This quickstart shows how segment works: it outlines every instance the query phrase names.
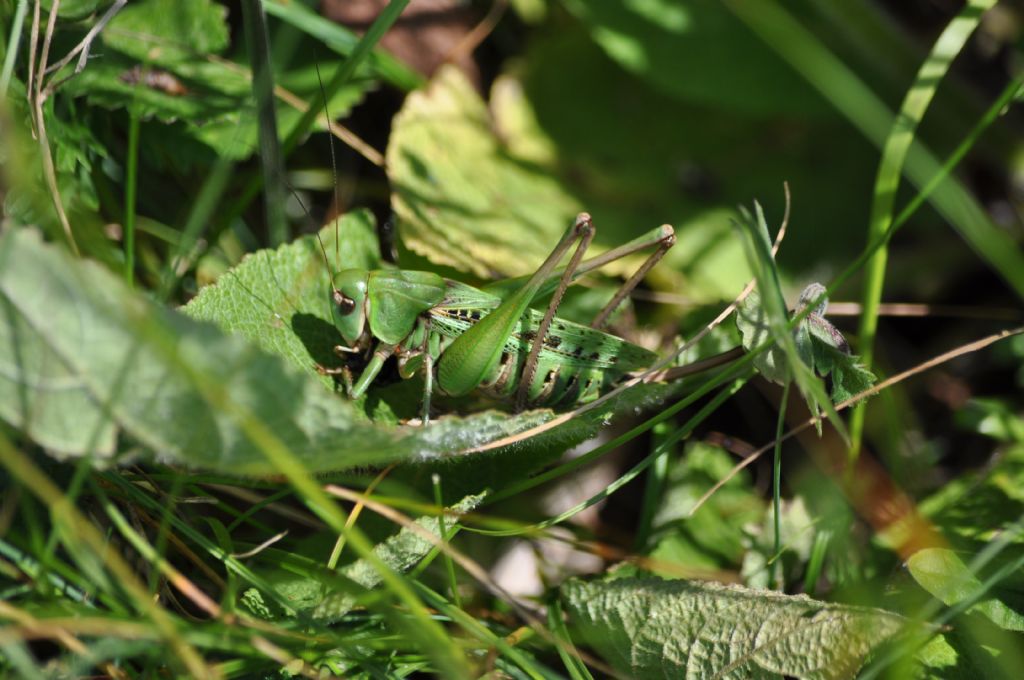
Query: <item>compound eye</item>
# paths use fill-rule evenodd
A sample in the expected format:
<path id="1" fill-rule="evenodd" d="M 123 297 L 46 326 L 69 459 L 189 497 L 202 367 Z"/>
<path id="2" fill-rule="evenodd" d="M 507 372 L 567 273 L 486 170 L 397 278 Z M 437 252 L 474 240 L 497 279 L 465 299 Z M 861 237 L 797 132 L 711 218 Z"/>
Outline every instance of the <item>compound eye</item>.
<path id="1" fill-rule="evenodd" d="M 346 296 L 341 292 L 337 290 L 333 290 L 333 298 L 339 312 L 342 316 L 346 316 L 352 313 L 355 309 L 356 305 L 354 300 Z"/>

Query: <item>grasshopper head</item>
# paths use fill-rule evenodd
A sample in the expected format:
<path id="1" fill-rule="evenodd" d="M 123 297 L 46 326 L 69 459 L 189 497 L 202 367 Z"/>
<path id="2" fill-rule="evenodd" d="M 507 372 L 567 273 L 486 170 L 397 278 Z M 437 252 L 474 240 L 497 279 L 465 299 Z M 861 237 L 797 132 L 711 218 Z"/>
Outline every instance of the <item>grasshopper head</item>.
<path id="1" fill-rule="evenodd" d="M 350 347 L 355 345 L 363 334 L 366 320 L 366 310 L 367 284 L 369 272 L 362 270 L 351 269 L 340 271 L 333 276 L 331 295 L 331 307 L 334 324 L 346 342 Z"/>

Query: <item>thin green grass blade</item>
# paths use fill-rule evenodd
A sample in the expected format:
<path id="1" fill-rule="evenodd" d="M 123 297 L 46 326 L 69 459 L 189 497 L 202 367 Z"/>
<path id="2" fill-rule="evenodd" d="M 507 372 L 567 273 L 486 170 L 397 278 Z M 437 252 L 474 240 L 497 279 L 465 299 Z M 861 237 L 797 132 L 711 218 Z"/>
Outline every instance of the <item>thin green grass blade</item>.
<path id="1" fill-rule="evenodd" d="M 123 246 L 124 254 L 124 277 L 127 284 L 130 288 L 134 287 L 135 237 L 136 211 L 136 201 L 138 181 L 138 167 L 140 118 L 136 107 L 131 107 L 129 114 L 129 131 L 125 177 L 124 222 Z"/>
<path id="2" fill-rule="evenodd" d="M 284 211 L 286 193 L 275 106 L 274 83 L 266 18 L 263 8 L 264 3 L 259 0 L 241 0 L 247 50 L 253 74 L 252 83 L 258 118 L 258 129 L 259 157 L 263 183 L 265 214 L 270 244 L 277 246 L 289 240 Z"/>
<path id="3" fill-rule="evenodd" d="M 568 630 L 563 620 L 563 609 L 559 600 L 555 600 L 548 606 L 548 623 L 549 627 L 555 635 L 558 642 L 557 651 L 572 680 L 593 680 L 593 677 L 582 660 L 572 641 Z"/>
<path id="4" fill-rule="evenodd" d="M 183 668 L 187 669 L 191 675 L 206 676 L 208 669 L 195 649 L 182 638 L 171 616 L 150 597 L 148 591 L 136 578 L 131 568 L 118 552 L 109 550 L 106 540 L 99 532 L 36 465 L 13 446 L 6 436 L 0 434 L 0 462 L 11 475 L 21 481 L 30 491 L 50 508 L 56 525 L 63 526 L 65 545 L 70 549 L 73 544 L 90 553 L 102 561 L 111 576 L 115 577 L 137 611 L 147 616 L 166 642 Z"/>
<path id="5" fill-rule="evenodd" d="M 842 438 L 848 441 L 847 429 L 835 410 L 821 379 L 817 377 L 801 355 L 792 329 L 800 330 L 798 319 L 790 319 L 782 292 L 781 283 L 772 253 L 771 241 L 761 205 L 755 202 L 755 216 L 745 215 L 745 219 L 739 223 L 749 264 L 754 272 L 761 299 L 773 340 L 784 352 L 791 376 L 813 413 L 824 412 Z M 808 306 L 805 317 L 816 302 Z"/>
<path id="6" fill-rule="evenodd" d="M 875 183 L 868 233 L 868 241 L 884 236 L 892 227 L 894 204 L 906 157 L 915 138 L 916 130 L 934 96 L 935 92 L 954 60 L 978 25 L 984 12 L 995 4 L 995 0 L 971 0 L 947 26 L 936 42 L 907 93 L 885 143 Z M 859 331 L 859 349 L 863 364 L 870 369 L 873 363 L 874 343 L 887 263 L 887 247 L 878 250 L 867 264 Z M 855 407 L 850 419 L 851 445 L 849 455 L 851 461 L 856 460 L 859 452 L 867 406 L 866 402 Z"/>
<path id="7" fill-rule="evenodd" d="M 384 51 L 373 51 L 373 47 L 405 6 L 408 0 L 392 1 L 377 19 L 382 25 L 383 30 L 372 27 L 362 38 L 346 28 L 324 18 L 301 3 L 278 0 L 267 0 L 263 3 L 266 13 L 294 27 L 325 44 L 329 48 L 349 60 L 361 61 L 365 56 L 374 73 L 392 85 L 408 92 L 422 85 L 422 78 L 407 66 Z"/>
<path id="8" fill-rule="evenodd" d="M 6 46 L 7 51 L 0 74 L 0 99 L 5 98 L 7 93 L 19 49 L 24 23 L 28 8 L 28 0 L 18 0 L 11 26 Z"/>
<path id="9" fill-rule="evenodd" d="M 531 534 L 562 523 L 602 501 L 636 478 L 664 454 L 671 451 L 673 446 L 690 435 L 694 429 L 717 409 L 720 405 L 733 396 L 745 382 L 745 379 L 737 379 L 721 391 L 680 427 L 670 434 L 649 454 L 642 460 L 600 492 L 556 516 L 535 524 L 504 530 L 492 530 L 463 527 L 468 531 L 493 536 L 511 536 Z"/>
<path id="10" fill-rule="evenodd" d="M 639 518 L 635 532 L 634 550 L 644 553 L 651 535 L 654 518 L 662 502 L 662 498 L 668 483 L 668 476 L 670 461 L 670 451 L 665 450 L 654 462 L 646 478 Z M 654 427 L 652 435 L 654 445 L 657 449 L 660 444 L 669 433 L 668 424 L 660 423 Z"/>

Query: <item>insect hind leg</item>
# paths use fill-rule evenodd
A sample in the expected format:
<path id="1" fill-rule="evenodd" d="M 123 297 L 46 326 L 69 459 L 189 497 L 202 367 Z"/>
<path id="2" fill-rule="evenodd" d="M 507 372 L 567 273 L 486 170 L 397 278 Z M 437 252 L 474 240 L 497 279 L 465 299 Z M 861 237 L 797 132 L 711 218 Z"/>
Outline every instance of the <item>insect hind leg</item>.
<path id="1" fill-rule="evenodd" d="M 588 213 L 580 213 L 576 218 L 570 239 L 559 244 L 551 256 L 560 255 L 559 249 L 567 246 L 574 240 L 578 240 L 577 246 L 563 272 L 543 318 L 536 332 L 521 375 L 516 400 L 516 410 L 523 410 L 527 401 L 531 384 L 536 372 L 540 354 L 547 332 L 564 295 L 568 287 L 572 282 L 576 271 L 595 234 L 595 228 Z"/>

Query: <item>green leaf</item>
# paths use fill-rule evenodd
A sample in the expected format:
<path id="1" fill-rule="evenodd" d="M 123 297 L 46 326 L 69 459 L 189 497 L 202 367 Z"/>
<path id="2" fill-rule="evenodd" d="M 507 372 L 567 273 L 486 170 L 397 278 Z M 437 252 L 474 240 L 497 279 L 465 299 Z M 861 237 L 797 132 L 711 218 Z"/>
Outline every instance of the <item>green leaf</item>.
<path id="1" fill-rule="evenodd" d="M 957 541 L 957 548 L 964 544 L 978 550 L 999 535 L 1015 536 L 1018 543 L 1022 540 L 1018 532 L 1006 534 L 1006 530 L 1016 525 L 1024 514 L 1024 445 L 1009 446 L 996 461 L 974 474 L 963 475 L 946 483 L 936 493 L 919 503 L 921 512 L 941 527 L 946 535 Z"/>
<path id="2" fill-rule="evenodd" d="M 725 477 L 733 466 L 733 461 L 723 449 L 700 443 L 689 445 L 684 457 L 669 468 L 667 490 L 652 523 L 654 547 L 650 554 L 655 572 L 671 575 L 671 569 L 660 570 L 659 565 L 677 565 L 684 568 L 727 569 L 740 565 L 745 549 L 745 525 L 762 520 L 766 505 L 751 487 L 749 476 L 742 474 L 736 476 L 715 493 L 701 509 L 690 518 L 689 513 L 698 500 L 719 480 Z"/>
<path id="3" fill-rule="evenodd" d="M 780 528 L 782 554 L 775 555 L 774 514 L 771 510 L 763 515 L 760 525 L 747 526 L 747 550 L 744 555 L 741 574 L 744 583 L 751 587 L 762 588 L 771 588 L 774 575 L 772 562 L 782 561 L 782 573 L 786 582 L 791 582 L 802 574 L 809 558 L 815 538 L 814 522 L 802 497 L 798 497 L 790 501 L 783 501 Z"/>
<path id="4" fill-rule="evenodd" d="M 956 414 L 958 424 L 978 433 L 982 434 L 1002 442 L 1024 443 L 1024 420 L 1007 401 L 999 399 L 973 398 L 960 410 Z"/>
<path id="5" fill-rule="evenodd" d="M 953 550 L 937 548 L 926 548 L 915 553 L 908 559 L 907 566 L 914 579 L 926 590 L 946 605 L 952 605 L 977 596 L 983 587 L 982 583 Z M 1015 631 L 1024 631 L 1024 599 L 1020 595 L 994 588 L 983 598 L 971 606 L 967 611 L 980 613 L 1002 628 Z"/>
<path id="6" fill-rule="evenodd" d="M 593 38 L 611 57 L 628 70 L 644 78 L 661 91 L 681 100 L 749 114 L 810 113 L 819 115 L 827 111 L 824 100 L 766 45 L 732 14 L 725 4 L 715 0 L 701 0 L 682 3 L 671 0 L 629 0 L 622 2 L 603 0 L 572 0 L 566 3 L 573 12 L 589 25 Z"/>
<path id="7" fill-rule="evenodd" d="M 841 333 L 824 318 L 825 299 L 821 304 L 822 311 L 816 310 L 804 318 L 793 332 L 798 355 L 819 377 L 831 376 L 830 397 L 834 403 L 839 403 L 871 387 L 876 381 L 875 375 L 858 362 L 859 357 L 846 351 L 847 344 Z M 771 327 L 759 295 L 755 290 L 741 303 L 737 313 L 736 323 L 741 335 L 744 349 L 751 351 L 771 339 Z M 777 343 L 753 359 L 755 367 L 768 380 L 782 385 L 791 378 L 790 366 L 784 351 Z M 800 311 L 805 303 L 818 298 L 825 288 L 816 283 L 809 285 L 801 295 L 796 312 Z"/>
<path id="8" fill-rule="evenodd" d="M 183 121 L 182 132 L 210 147 L 220 155 L 236 159 L 248 158 L 257 149 L 257 122 L 252 96 L 251 74 L 248 70 L 220 61 L 209 61 L 202 55 L 193 55 L 192 61 L 175 61 L 160 68 L 144 66 L 126 56 L 112 51 L 66 84 L 61 91 L 74 97 L 83 97 L 92 105 L 111 110 L 132 109 L 143 119 L 155 119 L 164 123 Z M 285 71 L 279 78 L 279 85 L 301 100 L 323 106 L 314 66 Z M 333 94 L 326 106 L 333 116 L 344 116 L 362 97 L 372 81 L 354 80 Z M 303 112 L 281 98 L 276 98 L 278 131 L 283 133 L 292 128 Z M 174 143 L 173 137 L 165 140 L 159 135 L 150 135 L 147 139 L 153 144 Z M 175 89 L 162 86 L 168 81 L 174 83 Z"/>
<path id="9" fill-rule="evenodd" d="M 241 335 L 266 352 L 280 356 L 317 379 L 327 388 L 333 389 L 333 380 L 317 373 L 316 364 L 334 366 L 338 360 L 332 349 L 339 341 L 338 333 L 331 322 L 329 261 L 331 272 L 346 269 L 375 269 L 381 262 L 374 219 L 368 211 L 358 211 L 342 216 L 337 225 L 337 242 L 334 225 L 327 225 L 321 232 L 324 251 L 315 237 L 300 239 L 274 250 L 262 250 L 246 257 L 240 265 L 221 277 L 216 284 L 205 287 L 182 310 L 192 318 L 215 323 L 227 332 Z"/>
<path id="10" fill-rule="evenodd" d="M 236 338 L 227 337 L 215 327 L 158 307 L 126 289 L 120 279 L 94 263 L 76 262 L 57 249 L 43 245 L 32 230 L 12 230 L 0 240 L 0 297 L 7 311 L 5 326 L 8 339 L 0 358 L 9 368 L 9 376 L 36 409 L 52 408 L 47 401 L 55 369 L 69 386 L 78 390 L 81 409 L 63 412 L 63 429 L 99 429 L 99 412 L 151 449 L 170 460 L 245 474 L 268 470 L 253 425 L 269 430 L 280 443 L 302 454 L 312 468 L 342 467 L 399 455 L 395 434 L 360 425 L 354 409 L 279 360 Z M 34 411 L 12 409 L 5 400 L 5 414 L 13 425 L 25 428 L 54 422 L 30 420 Z M 53 447 L 68 455 L 94 452 L 81 438 Z M 20 358 L 45 356 L 49 364 L 27 364 Z M 28 339 L 15 334 L 20 327 L 31 327 L 35 334 Z M 339 458 L 340 443 L 346 439 L 350 445 Z M 48 368 L 52 360 L 59 360 L 61 369 Z"/>
<path id="11" fill-rule="evenodd" d="M 105 10 L 112 2 L 112 0 L 63 0 L 59 6 L 58 15 L 61 20 L 68 21 L 73 21 L 85 19 L 99 10 Z M 53 0 L 44 0 L 40 4 L 45 11 L 49 12 L 53 4 Z"/>
<path id="12" fill-rule="evenodd" d="M 562 598 L 581 639 L 598 652 L 618 671 L 633 677 L 708 678 L 713 677 L 739 678 L 788 676 L 807 679 L 853 677 L 869 652 L 908 625 L 906 619 L 884 610 L 826 603 L 801 596 L 709 583 L 625 577 L 592 582 L 570 581 L 561 587 Z"/>
<path id="13" fill-rule="evenodd" d="M 388 174 L 393 188 L 392 204 L 402 224 L 403 239 L 409 247 L 436 263 L 459 268 L 487 278 L 494 270 L 513 275 L 528 274 L 542 261 L 581 208 L 554 179 L 548 169 L 509 154 L 501 140 L 491 130 L 488 109 L 463 74 L 454 67 L 443 67 L 425 90 L 411 93 L 394 121 L 387 153 Z"/>
<path id="14" fill-rule="evenodd" d="M 104 44 L 136 59 L 145 64 L 167 66 L 193 61 L 197 54 L 219 53 L 229 46 L 229 30 L 227 22 L 227 8 L 210 0 L 140 0 L 129 4 L 116 15 L 101 35 Z"/>
<path id="15" fill-rule="evenodd" d="M 266 575 L 266 579 L 293 608 L 295 612 L 323 621 L 332 622 L 339 620 L 359 603 L 359 596 L 380 585 L 382 578 L 379 571 L 365 560 L 360 559 L 339 568 L 336 574 L 324 570 L 320 563 L 301 555 L 268 551 L 265 556 L 275 564 L 273 572 Z M 378 543 L 374 548 L 374 554 L 390 568 L 400 573 L 407 572 L 435 548 L 435 543 L 424 536 L 423 532 L 440 538 L 439 519 L 434 516 L 422 516 L 413 521 L 417 528 L 403 527 L 398 532 Z M 265 618 L 281 618 L 286 614 L 267 604 L 267 599 L 254 587 L 242 594 L 242 602 L 256 614 Z M 473 495 L 464 498 L 447 510 L 446 525 L 450 528 L 459 516 L 475 509 L 484 499 L 484 495 Z"/>
<path id="16" fill-rule="evenodd" d="M 736 324 L 741 335 L 743 348 L 749 352 L 771 340 L 771 332 L 766 310 L 762 307 L 760 297 L 756 291 L 752 291 L 741 303 L 737 311 Z M 790 379 L 790 372 L 784 351 L 779 345 L 774 344 L 753 359 L 755 367 L 764 378 L 778 384 L 783 384 Z"/>

